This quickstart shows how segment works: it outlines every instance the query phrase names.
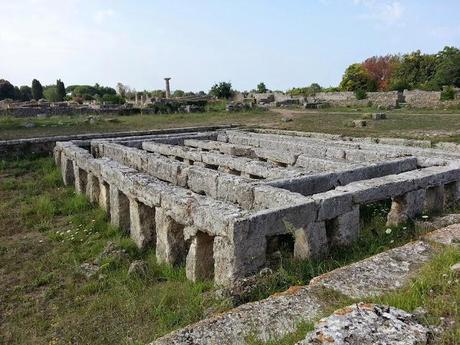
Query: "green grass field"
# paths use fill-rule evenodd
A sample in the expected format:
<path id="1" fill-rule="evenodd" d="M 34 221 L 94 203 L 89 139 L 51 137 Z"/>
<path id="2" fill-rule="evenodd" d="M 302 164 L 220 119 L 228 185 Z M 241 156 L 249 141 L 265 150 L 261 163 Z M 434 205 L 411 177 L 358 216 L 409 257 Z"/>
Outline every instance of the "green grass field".
<path id="1" fill-rule="evenodd" d="M 74 192 L 72 187 L 63 186 L 60 175 L 51 158 L 30 157 L 18 160 L 0 161 L 0 344 L 138 344 L 150 341 L 173 330 L 197 321 L 213 313 L 226 310 L 234 306 L 230 299 L 216 299 L 211 282 L 192 283 L 187 281 L 183 267 L 172 268 L 157 264 L 153 250 L 139 251 L 128 237 L 109 225 L 105 213 Z M 345 108 L 314 111 L 284 110 L 277 112 L 259 110 L 229 114 L 217 108 L 208 113 L 106 117 L 96 117 L 90 122 L 87 116 L 38 118 L 0 118 L 0 140 L 55 135 L 178 127 L 234 123 L 241 125 L 343 134 L 357 136 L 378 136 L 417 138 L 460 142 L 460 111 L 418 112 L 400 109 L 388 112 L 388 120 L 370 122 L 367 128 L 353 128 L 348 125 L 351 120 L 365 117 L 372 109 L 356 110 Z M 362 208 L 363 230 L 358 242 L 345 250 L 333 250 L 328 258 L 320 261 L 296 261 L 286 254 L 273 274 L 258 279 L 253 289 L 239 297 L 239 303 L 258 300 L 294 285 L 307 284 L 312 277 L 418 238 L 420 231 L 410 225 L 394 228 L 388 235 L 384 221 L 389 204 L 381 203 Z M 443 345 L 459 336 L 459 283 L 447 272 L 450 265 L 460 257 L 458 252 L 447 251 L 437 258 L 412 285 L 378 300 L 410 311 L 421 305 L 429 310 L 433 322 L 442 316 L 457 321 L 451 332 L 447 333 Z M 312 328 L 311 324 L 301 324 L 297 333 L 269 344 L 293 344 Z M 144 259 L 148 268 L 145 276 L 128 276 L 130 261 Z M 89 278 L 84 275 L 80 265 L 100 261 L 101 271 Z M 100 257 L 108 243 L 112 243 L 122 255 Z M 331 308 L 340 307 L 351 301 L 331 298 Z M 285 122 L 282 117 L 290 117 L 293 121 Z"/>
<path id="2" fill-rule="evenodd" d="M 65 344 L 69 343 L 90 344 L 132 344 L 145 343 L 171 331 L 204 318 L 211 313 L 223 311 L 233 306 L 230 300 L 214 298 L 211 282 L 192 283 L 187 281 L 183 267 L 173 268 L 157 264 L 153 250 L 139 251 L 128 237 L 109 225 L 103 211 L 88 203 L 85 197 L 76 195 L 71 187 L 63 187 L 60 175 L 51 158 L 33 158 L 11 161 L 3 161 L 0 166 L 0 263 L 1 270 L 0 289 L 0 344 Z M 384 218 L 389 206 L 385 204 L 376 204 L 363 209 L 364 223 L 361 239 L 347 250 L 334 250 L 329 257 L 320 261 L 295 261 L 287 255 L 273 274 L 260 279 L 252 291 L 241 297 L 240 302 L 258 300 L 294 285 L 307 284 L 311 278 L 335 268 L 407 242 L 419 236 L 420 232 L 412 227 L 393 228 L 391 233 L 387 234 Z M 101 271 L 87 279 L 80 269 L 81 263 L 90 263 L 98 259 L 109 241 L 125 253 L 121 256 L 101 258 Z M 146 276 L 128 276 L 129 263 L 138 259 L 145 260 L 148 268 Z M 450 301 L 459 290 L 443 290 L 444 298 Z M 458 305 L 447 305 L 448 312 L 458 317 Z M 299 335 L 311 327 L 306 325 L 300 328 Z"/>
<path id="3" fill-rule="evenodd" d="M 199 126 L 221 124 L 233 124 L 274 128 L 303 131 L 311 131 L 358 136 L 398 137 L 460 142 L 460 111 L 448 110 L 430 111 L 426 110 L 420 111 L 401 109 L 386 112 L 389 119 L 381 121 L 368 121 L 368 126 L 364 128 L 354 128 L 349 125 L 352 120 L 361 118 L 377 110 L 368 108 L 360 109 L 343 108 L 339 109 L 326 109 L 318 111 L 304 111 L 296 109 L 282 109 L 282 114 L 272 111 L 257 110 L 244 112 L 227 113 L 219 108 L 205 113 L 185 114 L 120 116 L 97 116 L 90 122 L 87 116 L 57 116 L 46 118 L 22 118 L 0 117 L 0 140 L 69 134 L 169 128 L 174 127 Z M 293 119 L 289 122 L 283 122 L 282 117 L 286 115 Z"/>

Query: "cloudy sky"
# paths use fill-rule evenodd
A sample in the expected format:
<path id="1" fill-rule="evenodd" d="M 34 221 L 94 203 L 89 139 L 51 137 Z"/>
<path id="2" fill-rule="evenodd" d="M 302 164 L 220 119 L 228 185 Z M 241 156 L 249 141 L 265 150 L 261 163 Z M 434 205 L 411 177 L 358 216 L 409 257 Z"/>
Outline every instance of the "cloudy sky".
<path id="1" fill-rule="evenodd" d="M 424 52 L 433 53 L 448 45 L 460 46 L 460 0 L 268 0 L 91 0 L 0 0 L 0 78 L 8 79 L 15 85 L 30 84 L 32 78 L 37 78 L 44 84 L 54 83 L 59 77 L 67 84 L 101 84 L 114 86 L 118 82 L 122 82 L 138 90 L 162 88 L 164 76 L 172 76 L 172 89 L 208 90 L 215 81 L 231 81 L 236 89 L 253 89 L 262 80 L 272 89 L 285 89 L 317 82 L 324 86 L 337 85 L 346 66 L 370 56 L 391 53 L 402 53 L 419 49 Z"/>

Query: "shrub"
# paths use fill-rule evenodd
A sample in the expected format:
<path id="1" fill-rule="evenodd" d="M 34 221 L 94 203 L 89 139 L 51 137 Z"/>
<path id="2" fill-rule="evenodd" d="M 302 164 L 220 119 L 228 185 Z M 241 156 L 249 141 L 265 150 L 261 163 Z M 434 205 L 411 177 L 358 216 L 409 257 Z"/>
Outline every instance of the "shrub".
<path id="1" fill-rule="evenodd" d="M 455 92 L 453 88 L 451 87 L 446 87 L 441 93 L 441 99 L 442 101 L 453 100 L 455 97 Z"/>
<path id="2" fill-rule="evenodd" d="M 367 94 L 365 90 L 361 89 L 357 89 L 355 92 L 356 99 L 358 100 L 362 100 L 367 98 Z"/>

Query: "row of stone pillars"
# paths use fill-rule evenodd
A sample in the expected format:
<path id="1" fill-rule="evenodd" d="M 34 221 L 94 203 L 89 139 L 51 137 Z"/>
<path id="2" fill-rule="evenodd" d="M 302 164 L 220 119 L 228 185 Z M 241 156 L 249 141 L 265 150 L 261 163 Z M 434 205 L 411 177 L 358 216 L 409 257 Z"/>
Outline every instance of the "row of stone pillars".
<path id="1" fill-rule="evenodd" d="M 294 252 L 294 257 L 301 259 L 318 258 L 326 254 L 328 250 L 331 246 L 347 246 L 354 242 L 359 237 L 360 221 L 360 210 L 357 204 L 352 210 L 335 218 L 310 224 L 303 228 L 297 229 L 295 233 Z M 401 225 L 423 214 L 442 213 L 444 210 L 455 206 L 460 198 L 460 182 L 457 181 L 446 184 L 409 192 L 399 196 L 392 198 L 392 204 L 391 209 L 387 217 L 387 226 L 396 226 Z"/>
<path id="2" fill-rule="evenodd" d="M 186 264 L 187 278 L 193 281 L 214 278 L 214 237 L 200 231 L 195 231 L 191 238 L 184 238 L 185 226 L 177 222 L 161 207 L 151 207 L 134 198 L 129 197 L 116 187 L 81 168 L 74 162 L 62 155 L 61 167 L 63 174 L 63 180 L 66 185 L 74 184 L 76 192 L 80 194 L 86 194 L 90 201 L 97 204 L 109 214 L 111 224 L 123 231 L 130 236 L 139 248 L 145 248 L 151 246 L 156 248 L 156 256 L 158 262 L 176 266 Z"/>

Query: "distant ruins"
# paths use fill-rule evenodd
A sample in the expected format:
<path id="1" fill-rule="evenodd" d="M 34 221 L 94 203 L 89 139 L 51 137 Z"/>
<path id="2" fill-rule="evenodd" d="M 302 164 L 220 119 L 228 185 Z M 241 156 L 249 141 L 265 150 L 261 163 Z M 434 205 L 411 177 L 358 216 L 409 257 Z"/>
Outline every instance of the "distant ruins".
<path id="1" fill-rule="evenodd" d="M 58 142 L 54 150 L 55 162 L 60 166 L 65 185 L 74 185 L 77 192 L 85 194 L 109 213 L 112 224 L 127 232 L 140 248 L 155 247 L 157 260 L 173 265 L 185 263 L 187 276 L 190 280 L 211 279 L 218 285 L 229 285 L 241 278 L 258 272 L 282 246 L 301 259 L 322 257 L 332 246 L 345 246 L 356 240 L 359 234 L 361 205 L 390 199 L 392 203 L 387 224 L 400 224 L 426 212 L 440 211 L 460 199 L 460 152 L 457 144 L 440 144 L 432 149 L 425 141 L 397 139 L 348 138 L 336 135 L 260 130 L 253 132 L 229 129 L 102 139 Z"/>

